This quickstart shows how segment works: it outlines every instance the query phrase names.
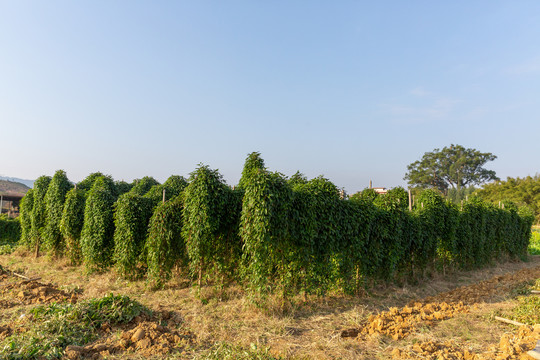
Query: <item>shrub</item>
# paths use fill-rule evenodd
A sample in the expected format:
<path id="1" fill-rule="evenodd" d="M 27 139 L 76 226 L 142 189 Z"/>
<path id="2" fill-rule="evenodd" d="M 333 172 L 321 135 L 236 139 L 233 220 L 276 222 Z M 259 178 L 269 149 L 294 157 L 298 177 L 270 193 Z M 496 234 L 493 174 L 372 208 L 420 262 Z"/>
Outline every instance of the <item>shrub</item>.
<path id="1" fill-rule="evenodd" d="M 179 264 L 185 268 L 187 265 L 187 255 L 186 246 L 182 234 L 182 228 L 183 194 L 174 199 L 159 205 L 155 210 L 150 220 L 146 249 L 149 281 L 156 287 L 162 286 L 163 282 L 170 278 L 172 269 L 175 264 Z"/>
<path id="2" fill-rule="evenodd" d="M 114 184 L 110 178 L 103 176 L 97 179 L 89 192 L 86 200 L 84 216 L 84 222 L 81 237 L 81 249 L 85 266 L 89 269 L 100 269 L 109 265 L 114 245 L 113 239 L 114 231 L 113 207 L 115 198 L 113 194 Z"/>
<path id="3" fill-rule="evenodd" d="M 49 185 L 45 198 L 46 210 L 47 214 L 46 223 L 43 234 L 44 243 L 47 249 L 52 253 L 56 255 L 60 254 L 65 246 L 60 228 L 60 223 L 62 219 L 62 214 L 66 195 L 72 186 L 63 170 L 58 170 L 53 177 Z"/>
<path id="4" fill-rule="evenodd" d="M 11 244 L 15 244 L 19 241 L 21 234 L 21 226 L 19 218 L 13 219 L 9 218 L 3 214 L 0 217 L 0 245 Z"/>
<path id="5" fill-rule="evenodd" d="M 36 256 L 39 254 L 39 248 L 43 238 L 43 233 L 46 223 L 46 216 L 47 218 L 45 198 L 51 178 L 47 176 L 41 176 L 34 182 L 33 195 L 34 200 L 33 205 L 31 219 L 31 240 L 28 244 L 30 248 L 35 246 Z"/>
<path id="6" fill-rule="evenodd" d="M 239 198 L 232 195 L 232 191 L 224 182 L 221 175 L 216 170 L 212 170 L 206 166 L 201 165 L 191 175 L 189 184 L 184 192 L 183 225 L 183 236 L 186 242 L 190 263 L 190 270 L 193 275 L 197 274 L 199 286 L 201 284 L 203 275 L 208 271 L 212 271 L 221 276 L 230 275 L 234 269 L 234 265 L 237 260 L 236 249 L 240 246 L 236 234 L 237 224 L 231 222 L 231 211 L 234 211 L 235 205 L 233 201 Z"/>
<path id="7" fill-rule="evenodd" d="M 137 179 L 133 181 L 133 186 L 129 192 L 130 194 L 144 195 L 154 186 L 159 184 L 159 182 L 152 177 L 146 176 L 141 179 Z"/>
<path id="8" fill-rule="evenodd" d="M 73 264 L 80 264 L 82 260 L 82 257 L 80 241 L 81 233 L 84 222 L 85 200 L 85 191 L 77 188 L 75 188 L 68 191 L 64 205 L 60 227 L 61 232 L 65 240 L 66 246 L 66 254 Z"/>
<path id="9" fill-rule="evenodd" d="M 122 276 L 133 279 L 140 275 L 140 268 L 137 264 L 142 260 L 146 260 L 142 256 L 148 227 L 148 223 L 152 214 L 154 203 L 152 200 L 136 194 L 127 193 L 120 196 L 115 204 L 114 222 L 115 226 L 114 237 L 114 261 L 119 272 Z"/>
<path id="10" fill-rule="evenodd" d="M 32 230 L 32 213 L 34 201 L 34 195 L 33 197 L 34 190 L 30 189 L 21 200 L 19 205 L 20 213 L 19 217 L 21 226 L 21 236 L 20 243 L 29 247 L 32 242 L 31 232 Z"/>

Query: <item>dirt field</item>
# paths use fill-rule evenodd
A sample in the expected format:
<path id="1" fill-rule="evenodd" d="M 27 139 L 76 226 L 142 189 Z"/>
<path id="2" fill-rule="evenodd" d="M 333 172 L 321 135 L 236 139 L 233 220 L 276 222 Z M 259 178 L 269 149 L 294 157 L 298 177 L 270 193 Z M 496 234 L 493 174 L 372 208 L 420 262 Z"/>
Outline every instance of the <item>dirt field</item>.
<path id="1" fill-rule="evenodd" d="M 494 315 L 510 316 L 518 303 L 518 297 L 529 296 L 531 288 L 540 286 L 540 256 L 532 256 L 528 262 L 509 262 L 478 271 L 452 273 L 445 276 L 436 275 L 418 285 L 384 286 L 372 289 L 360 297 L 330 296 L 323 298 L 294 299 L 293 303 L 283 305 L 280 300 L 271 298 L 267 308 L 259 309 L 252 305 L 238 286 L 223 290 L 204 288 L 199 292 L 181 279 L 170 282 L 163 290 L 151 291 L 143 280 L 132 282 L 120 279 L 112 270 L 99 274 L 86 275 L 82 268 L 72 267 L 62 260 L 52 261 L 44 256 L 37 259 L 19 254 L 0 256 L 0 265 L 7 269 L 37 280 L 27 281 L 6 273 L 0 275 L 0 341 L 15 336 L 23 337 L 35 323 L 27 313 L 36 305 L 62 302 L 77 304 L 112 293 L 126 295 L 152 310 L 151 314 L 140 315 L 121 324 L 101 323 L 96 331 L 97 337 L 85 346 L 71 345 L 65 349 L 65 359 L 97 358 L 120 359 L 158 358 L 185 359 L 255 358 L 267 359 L 531 359 L 526 353 L 540 340 L 540 327 L 531 325 L 519 327 L 494 320 Z"/>

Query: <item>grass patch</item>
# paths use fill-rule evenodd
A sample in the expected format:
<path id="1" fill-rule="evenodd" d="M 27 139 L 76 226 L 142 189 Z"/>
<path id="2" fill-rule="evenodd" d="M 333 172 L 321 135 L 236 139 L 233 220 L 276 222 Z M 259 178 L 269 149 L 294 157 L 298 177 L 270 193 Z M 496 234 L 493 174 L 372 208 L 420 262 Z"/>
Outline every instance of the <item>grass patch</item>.
<path id="1" fill-rule="evenodd" d="M 111 325 L 129 322 L 137 316 L 145 313 L 150 315 L 150 310 L 144 306 L 126 296 L 111 294 L 102 298 L 88 300 L 74 305 L 70 304 L 53 304 L 45 306 L 38 306 L 30 310 L 29 317 L 31 324 L 23 324 L 31 329 L 23 333 L 12 335 L 0 342 L 0 358 L 5 359 L 57 359 L 62 357 L 65 349 L 69 345 L 85 345 L 99 338 L 99 330 L 104 322 Z"/>
<path id="2" fill-rule="evenodd" d="M 540 231 L 536 229 L 533 229 L 528 249 L 530 255 L 540 255 Z"/>
<path id="3" fill-rule="evenodd" d="M 258 348 L 255 344 L 251 344 L 250 348 L 245 348 L 240 346 L 223 343 L 219 343 L 207 352 L 195 358 L 197 360 L 277 360 L 284 359 L 281 357 L 276 357 L 270 353 L 268 348 Z"/>
<path id="4" fill-rule="evenodd" d="M 536 296 L 524 296 L 517 299 L 519 304 L 512 312 L 512 316 L 514 320 L 527 324 L 532 325 L 540 323 L 540 297 Z"/>

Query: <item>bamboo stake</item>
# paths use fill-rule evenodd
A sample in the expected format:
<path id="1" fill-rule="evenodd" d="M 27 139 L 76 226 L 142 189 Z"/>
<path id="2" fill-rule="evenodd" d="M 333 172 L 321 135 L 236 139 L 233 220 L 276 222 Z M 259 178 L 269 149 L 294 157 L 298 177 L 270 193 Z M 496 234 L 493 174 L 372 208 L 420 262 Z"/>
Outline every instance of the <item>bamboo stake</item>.
<path id="1" fill-rule="evenodd" d="M 514 325 L 519 326 L 526 325 L 523 323 L 508 319 L 496 316 L 495 315 L 495 319 L 499 321 Z"/>

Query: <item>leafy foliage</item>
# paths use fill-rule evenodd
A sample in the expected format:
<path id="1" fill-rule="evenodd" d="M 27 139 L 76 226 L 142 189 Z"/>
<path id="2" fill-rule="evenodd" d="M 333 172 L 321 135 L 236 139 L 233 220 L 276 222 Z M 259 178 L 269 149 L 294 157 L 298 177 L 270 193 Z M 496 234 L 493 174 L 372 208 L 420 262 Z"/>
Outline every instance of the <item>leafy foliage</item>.
<path id="1" fill-rule="evenodd" d="M 172 175 L 166 180 L 164 184 L 160 185 L 156 185 L 152 186 L 148 192 L 144 196 L 151 199 L 156 204 L 163 200 L 163 191 L 165 191 L 165 201 L 169 200 L 176 197 L 187 187 L 188 183 L 182 176 Z"/>
<path id="2" fill-rule="evenodd" d="M 212 170 L 207 166 L 201 165 L 191 174 L 189 186 L 184 190 L 183 227 L 183 236 L 186 242 L 188 254 L 190 261 L 190 270 L 193 275 L 197 274 L 200 285 L 204 274 L 208 271 L 212 271 L 216 274 L 223 276 L 230 275 L 238 258 L 238 253 L 240 244 L 236 231 L 238 225 L 237 218 L 240 206 L 240 197 L 224 183 L 222 176 L 216 170 Z"/>
<path id="3" fill-rule="evenodd" d="M 125 182 L 126 181 L 115 181 L 115 186 L 118 197 L 119 196 L 130 191 L 133 188 L 134 184 Z"/>
<path id="4" fill-rule="evenodd" d="M 80 264 L 82 260 L 82 257 L 80 241 L 81 234 L 84 222 L 85 200 L 85 191 L 78 188 L 74 188 L 67 192 L 62 214 L 62 218 L 60 224 L 60 229 L 66 244 L 66 254 L 73 264 Z"/>
<path id="5" fill-rule="evenodd" d="M 89 269 L 100 269 L 110 264 L 114 244 L 113 239 L 114 231 L 113 206 L 115 201 L 114 192 L 114 183 L 111 178 L 103 176 L 96 179 L 91 189 L 88 194 L 85 206 L 84 221 L 81 237 L 81 248 L 85 266 Z"/>
<path id="6" fill-rule="evenodd" d="M 21 226 L 21 233 L 20 244 L 28 246 L 32 243 L 32 234 L 31 236 L 32 228 L 32 214 L 34 202 L 34 190 L 30 189 L 21 200 L 19 207 L 20 214 L 19 218 Z"/>
<path id="7" fill-rule="evenodd" d="M 363 201 L 367 201 L 372 203 L 377 199 L 379 195 L 374 189 L 370 188 L 365 188 L 363 191 L 355 193 L 356 194 L 351 195 L 350 200 L 357 201 L 355 200 Z"/>
<path id="8" fill-rule="evenodd" d="M 58 170 L 53 177 L 49 185 L 45 198 L 46 210 L 47 214 L 46 223 L 43 234 L 44 243 L 49 251 L 58 256 L 63 250 L 64 246 L 63 237 L 60 228 L 60 223 L 62 219 L 62 214 L 66 195 L 72 186 L 63 170 Z"/>
<path id="9" fill-rule="evenodd" d="M 123 276 L 129 278 L 136 278 L 140 273 L 139 261 L 144 261 L 143 253 L 149 220 L 152 215 L 153 205 L 152 199 L 135 194 L 127 193 L 120 196 L 115 204 L 114 223 L 115 223 L 114 240 L 114 260 L 119 273 Z"/>
<path id="10" fill-rule="evenodd" d="M 487 162 L 495 160 L 496 156 L 490 153 L 482 153 L 477 150 L 453 144 L 449 147 L 445 147 L 441 150 L 435 149 L 431 152 L 427 152 L 423 155 L 422 159 L 408 165 L 408 172 L 404 178 L 410 185 L 435 188 L 444 191 L 450 187 L 457 189 L 471 185 L 479 184 L 487 181 L 498 180 L 494 171 L 482 168 Z"/>
<path id="11" fill-rule="evenodd" d="M 532 232 L 531 237 L 531 238 L 528 250 L 530 255 L 540 255 L 540 231 L 536 230 Z"/>
<path id="12" fill-rule="evenodd" d="M 30 246 L 36 246 L 36 254 L 39 250 L 39 247 L 43 237 L 43 233 L 46 223 L 46 215 L 47 217 L 45 198 L 51 178 L 47 176 L 41 176 L 34 182 L 33 195 L 34 199 L 31 218 L 31 241 L 27 244 Z"/>
<path id="13" fill-rule="evenodd" d="M 107 323 L 113 325 L 127 323 L 143 313 L 149 314 L 150 310 L 126 296 L 116 296 L 111 294 L 102 298 L 85 300 L 74 305 L 70 304 L 54 304 L 37 306 L 29 311 L 32 315 L 31 319 L 35 324 L 30 330 L 20 334 L 14 334 L 0 341 L 0 356 L 4 359 L 58 359 L 63 358 L 65 348 L 69 345 L 83 346 L 98 338 L 102 324 Z"/>
<path id="14" fill-rule="evenodd" d="M 129 192 L 129 193 L 139 195 L 145 195 L 153 186 L 158 185 L 159 185 L 159 182 L 152 177 L 146 176 L 141 179 L 137 179 L 133 181 L 133 186 Z"/>
<path id="15" fill-rule="evenodd" d="M 149 281 L 156 287 L 162 286 L 163 282 L 170 278 L 172 269 L 175 264 L 179 264 L 186 268 L 188 263 L 186 248 L 184 240 L 182 236 L 182 226 L 183 196 L 181 195 L 172 200 L 159 205 L 154 212 L 150 220 L 148 236 L 146 245 L 148 272 Z"/>
<path id="16" fill-rule="evenodd" d="M 509 177 L 504 181 L 498 181 L 486 184 L 482 188 L 475 193 L 483 199 L 496 205 L 503 200 L 509 200 L 521 206 L 529 206 L 533 211 L 537 222 L 540 221 L 540 175 L 538 174 L 533 177 L 529 176 L 522 178 L 513 178 Z"/>
<path id="17" fill-rule="evenodd" d="M 95 181 L 100 178 L 104 177 L 105 175 L 100 172 L 95 172 L 90 174 L 86 177 L 86 178 L 77 184 L 77 188 L 86 191 L 88 195 L 88 193 L 91 189 L 93 186 Z"/>
<path id="18" fill-rule="evenodd" d="M 18 242 L 21 235 L 21 226 L 19 218 L 13 219 L 9 218 L 3 214 L 0 217 L 0 245 L 10 244 L 14 244 Z"/>
<path id="19" fill-rule="evenodd" d="M 503 201 L 500 207 L 484 202 L 475 195 L 458 204 L 445 200 L 437 190 L 429 189 L 417 193 L 414 208 L 409 212 L 407 191 L 402 188 L 391 189 L 385 194 L 377 194 L 373 189 L 366 189 L 348 199 L 342 197 L 337 186 L 322 176 L 309 180 L 298 172 L 289 179 L 279 173 L 268 171 L 259 153 L 251 153 L 247 157 L 239 187 L 235 191 L 227 185 L 217 170 L 201 165 L 191 174 L 188 184 L 181 176 L 172 176 L 161 186 L 151 178 L 142 179 L 128 192 L 116 198 L 119 188 L 109 176 L 90 176 L 82 182 L 93 184 L 91 190 L 75 189 L 68 191 L 60 225 L 69 249 L 73 247 L 73 262 L 79 261 L 77 236 L 80 231 L 80 245 L 83 262 L 90 269 L 103 268 L 115 261 L 120 273 L 126 276 L 135 276 L 147 267 L 149 280 L 156 287 L 170 278 L 174 266 L 188 270 L 201 286 L 204 280 L 220 286 L 232 280 L 239 281 L 257 299 L 276 291 L 285 298 L 298 293 L 322 295 L 335 289 L 355 294 L 370 281 L 390 281 L 404 277 L 423 277 L 427 270 L 480 267 L 501 258 L 526 258 L 534 215 L 528 207 L 518 207 L 510 201 Z M 41 178 L 30 195 L 34 209 L 23 204 L 23 218 L 29 228 L 34 232 L 36 195 L 48 183 L 46 178 Z M 24 218 L 25 210 L 31 215 L 30 220 Z M 164 189 L 168 201 L 162 203 Z"/>

